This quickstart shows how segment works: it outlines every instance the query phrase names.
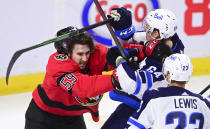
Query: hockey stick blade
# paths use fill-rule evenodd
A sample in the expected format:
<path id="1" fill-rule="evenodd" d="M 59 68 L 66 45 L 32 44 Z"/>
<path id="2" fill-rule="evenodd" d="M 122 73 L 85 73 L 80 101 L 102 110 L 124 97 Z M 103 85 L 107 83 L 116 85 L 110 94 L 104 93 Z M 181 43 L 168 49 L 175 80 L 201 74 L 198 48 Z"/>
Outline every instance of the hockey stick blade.
<path id="1" fill-rule="evenodd" d="M 117 46 L 121 54 L 124 59 L 128 60 L 128 58 L 125 53 L 120 43 L 113 30 L 110 24 L 108 22 L 106 25 L 109 31 Z M 104 21 L 108 19 L 107 18 L 104 13 L 104 12 L 101 7 L 101 6 L 98 1 L 99 0 L 94 0 L 94 2 L 98 10 Z"/>
<path id="2" fill-rule="evenodd" d="M 202 95 L 210 88 L 210 84 L 202 90 L 199 94 Z"/>
<path id="3" fill-rule="evenodd" d="M 75 32 L 71 33 L 64 34 L 48 40 L 43 42 L 39 44 L 34 45 L 30 47 L 26 48 L 16 51 L 12 57 L 12 58 L 9 63 L 6 74 L 6 83 L 8 86 L 9 77 L 11 70 L 15 62 L 22 54 L 26 52 L 42 46 L 47 45 L 54 42 L 59 41 L 60 41 L 69 37 L 72 37 L 77 35 L 85 31 L 90 30 L 103 25 L 111 21 L 112 19 L 113 21 L 113 18 L 109 18 L 111 19 L 108 19 L 104 21 L 96 23 L 86 27 L 82 28 Z"/>

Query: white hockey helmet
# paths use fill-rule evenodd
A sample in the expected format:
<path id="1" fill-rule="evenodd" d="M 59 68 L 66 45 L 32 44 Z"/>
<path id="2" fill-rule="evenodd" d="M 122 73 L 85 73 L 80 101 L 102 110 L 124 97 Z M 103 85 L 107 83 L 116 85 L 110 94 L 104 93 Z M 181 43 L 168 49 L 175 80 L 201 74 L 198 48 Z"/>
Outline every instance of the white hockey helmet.
<path id="1" fill-rule="evenodd" d="M 161 9 L 157 9 L 153 11 L 151 11 L 149 12 L 146 17 L 144 21 L 144 25 L 147 26 L 146 32 L 150 33 L 150 34 L 155 30 L 153 29 L 158 29 L 160 34 L 160 38 L 158 39 L 166 39 L 174 35 L 177 29 L 177 24 L 176 17 L 173 12 L 169 11 L 171 10 Z"/>
<path id="2" fill-rule="evenodd" d="M 192 74 L 193 70 L 193 66 L 190 59 L 187 55 L 183 54 L 181 54 L 175 53 L 177 54 L 172 54 L 172 55 L 166 58 L 163 64 L 162 72 L 164 76 L 168 73 L 170 74 L 170 80 L 179 81 L 189 81 L 190 78 Z"/>

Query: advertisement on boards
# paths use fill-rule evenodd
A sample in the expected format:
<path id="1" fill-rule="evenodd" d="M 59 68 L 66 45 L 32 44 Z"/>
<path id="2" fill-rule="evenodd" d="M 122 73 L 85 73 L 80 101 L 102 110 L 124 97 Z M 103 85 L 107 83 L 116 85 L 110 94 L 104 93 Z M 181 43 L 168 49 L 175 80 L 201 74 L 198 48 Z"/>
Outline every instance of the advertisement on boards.
<path id="1" fill-rule="evenodd" d="M 1 29 L 0 34 L 1 42 L 0 53 L 1 51 L 0 57 L 2 60 L 0 64 L 0 85 L 6 86 L 5 82 L 6 70 L 13 55 L 16 51 L 35 45 L 55 37 L 56 32 L 64 27 L 73 26 L 80 28 L 82 28 L 98 22 L 102 21 L 102 18 L 97 10 L 93 0 L 81 0 L 77 1 L 69 0 L 44 0 L 46 1 L 38 0 L 1 0 L 0 8 L 1 22 L 0 27 Z M 172 10 L 177 18 L 177 25 L 178 27 L 177 32 L 185 47 L 185 53 L 192 58 L 194 69 L 193 75 L 210 75 L 209 63 L 210 61 L 210 18 L 210 8 L 209 10 L 210 0 L 175 0 L 177 1 L 164 0 L 99 0 L 99 2 L 106 15 L 110 14 L 112 8 L 124 7 L 130 10 L 132 14 L 133 25 L 135 26 L 137 31 L 142 30 L 142 22 L 149 11 L 160 8 Z M 11 72 L 11 80 L 13 80 L 10 85 L 18 86 L 22 85 L 27 89 L 28 85 L 35 86 L 43 80 L 44 74 L 49 56 L 55 51 L 53 43 L 52 44 L 41 47 L 25 53 L 16 61 Z M 101 43 L 110 47 L 115 45 L 106 26 L 105 25 L 88 31 L 93 37 L 95 41 Z"/>

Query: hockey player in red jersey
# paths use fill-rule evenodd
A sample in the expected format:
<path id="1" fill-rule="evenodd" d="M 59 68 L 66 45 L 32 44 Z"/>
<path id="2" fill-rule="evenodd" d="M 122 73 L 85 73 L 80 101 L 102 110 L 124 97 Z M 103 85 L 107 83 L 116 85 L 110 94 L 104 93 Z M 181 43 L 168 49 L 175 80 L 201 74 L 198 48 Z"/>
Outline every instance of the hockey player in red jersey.
<path id="1" fill-rule="evenodd" d="M 43 83 L 36 88 L 33 92 L 33 98 L 26 112 L 26 116 L 25 129 L 87 129 L 84 121 L 83 114 L 87 112 L 91 113 L 93 120 L 97 122 L 99 120 L 98 103 L 100 102 L 103 93 L 116 89 L 121 89 L 117 78 L 115 74 L 111 75 L 102 75 L 102 72 L 113 69 L 113 67 L 107 65 L 106 58 L 108 48 L 102 45 L 97 43 L 93 43 L 91 36 L 86 33 L 82 33 L 82 34 L 59 41 L 55 42 L 55 47 L 57 52 L 51 55 L 48 61 L 46 69 L 46 74 Z M 78 30 L 74 27 L 68 27 L 58 31 L 57 36 L 70 32 L 74 32 Z M 146 56 L 153 54 L 154 49 L 145 48 Z M 141 47 L 139 51 L 139 57 L 143 59 L 145 56 L 142 52 L 144 47 Z"/>
<path id="2" fill-rule="evenodd" d="M 86 129 L 85 123 L 83 117 L 83 113 L 90 112 L 92 116 L 93 120 L 97 122 L 99 119 L 98 104 L 103 96 L 102 94 L 111 90 L 115 89 L 115 85 L 113 80 L 112 75 L 101 75 L 103 70 L 109 70 L 112 68 L 106 64 L 106 55 L 108 48 L 100 44 L 96 43 L 94 44 L 91 36 L 85 33 L 80 34 L 80 35 L 68 38 L 61 41 L 55 42 L 55 47 L 57 50 L 57 52 L 51 55 L 48 61 L 46 69 L 46 74 L 43 83 L 36 88 L 33 92 L 33 98 L 30 104 L 26 113 L 26 118 L 25 129 Z M 58 36 L 66 33 L 76 31 L 77 29 L 73 27 L 68 27 L 61 30 L 57 33 Z"/>

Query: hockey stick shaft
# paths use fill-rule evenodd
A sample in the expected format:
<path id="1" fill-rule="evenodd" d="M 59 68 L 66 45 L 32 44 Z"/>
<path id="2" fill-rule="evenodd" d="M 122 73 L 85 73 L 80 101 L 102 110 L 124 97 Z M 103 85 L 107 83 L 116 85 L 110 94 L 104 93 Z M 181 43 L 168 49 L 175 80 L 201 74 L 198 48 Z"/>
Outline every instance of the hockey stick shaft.
<path id="1" fill-rule="evenodd" d="M 110 33 L 116 44 L 117 45 L 120 52 L 123 58 L 127 60 L 127 57 L 119 41 L 112 28 L 110 24 L 108 22 L 106 25 Z M 100 4 L 99 4 L 98 0 L 94 0 L 94 2 L 97 8 L 103 19 L 103 20 L 107 20 L 107 18 L 104 13 L 102 9 Z"/>
<path id="2" fill-rule="evenodd" d="M 30 47 L 26 48 L 16 51 L 12 57 L 12 58 L 9 63 L 6 74 L 6 84 L 8 85 L 9 76 L 12 68 L 16 60 L 25 52 L 32 50 L 36 48 L 40 48 L 39 47 L 47 45 L 54 42 L 60 41 L 69 37 L 72 37 L 77 35 L 85 31 L 90 30 L 103 25 L 111 21 L 112 20 L 114 19 L 112 18 L 108 19 L 107 19 L 104 21 L 97 23 L 91 25 L 80 29 L 75 32 L 71 33 L 67 33 L 56 37 L 45 41 L 39 44 L 34 45 Z"/>
<path id="3" fill-rule="evenodd" d="M 210 84 L 202 90 L 199 94 L 202 95 L 210 88 Z"/>

